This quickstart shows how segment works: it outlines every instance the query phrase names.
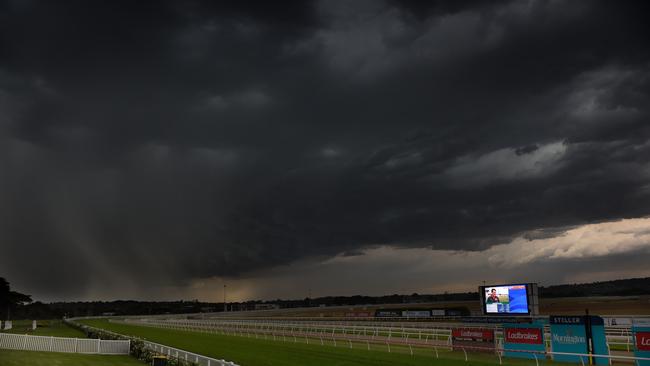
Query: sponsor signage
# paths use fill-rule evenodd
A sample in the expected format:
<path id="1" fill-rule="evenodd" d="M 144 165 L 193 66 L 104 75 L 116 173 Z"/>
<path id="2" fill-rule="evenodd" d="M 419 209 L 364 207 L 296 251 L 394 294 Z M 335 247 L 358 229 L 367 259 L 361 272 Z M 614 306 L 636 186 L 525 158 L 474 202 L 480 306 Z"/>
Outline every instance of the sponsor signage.
<path id="1" fill-rule="evenodd" d="M 650 326 L 645 325 L 641 326 L 633 326 L 632 330 L 634 338 L 635 344 L 635 356 L 640 357 L 646 358 L 650 358 Z M 650 366 L 650 360 L 637 360 L 637 366 Z"/>
<path id="2" fill-rule="evenodd" d="M 445 314 L 443 315 L 448 316 L 462 316 L 463 314 L 464 313 L 460 310 L 456 309 L 446 309 L 444 310 Z M 433 310 L 432 313 L 433 315 Z"/>
<path id="3" fill-rule="evenodd" d="M 431 312 L 431 316 L 444 316 L 446 315 L 445 310 L 446 309 L 432 309 Z"/>
<path id="4" fill-rule="evenodd" d="M 609 350 L 607 346 L 607 342 L 605 332 L 605 327 L 604 318 L 597 316 L 591 316 L 592 339 L 593 349 L 593 354 L 604 355 L 609 355 Z M 595 364 L 600 365 L 609 365 L 610 360 L 606 358 L 595 358 Z"/>
<path id="5" fill-rule="evenodd" d="M 528 317 L 462 317 L 461 321 L 465 323 L 488 323 L 492 324 L 495 323 L 499 324 L 504 323 L 532 323 L 532 318 Z"/>
<path id="6" fill-rule="evenodd" d="M 550 324 L 579 324 L 584 325 L 585 323 L 585 317 L 583 316 L 550 316 Z"/>
<path id="7" fill-rule="evenodd" d="M 428 310 L 406 310 L 402 312 L 402 316 L 404 317 L 415 318 L 430 317 L 431 315 L 430 311 Z"/>
<path id="8" fill-rule="evenodd" d="M 508 343 L 535 344 L 543 344 L 543 339 L 542 332 L 540 328 L 505 328 L 505 341 Z"/>
<path id="9" fill-rule="evenodd" d="M 372 316 L 372 313 L 370 312 L 366 312 L 360 311 L 362 312 L 349 312 L 345 313 L 345 317 L 368 317 Z"/>
<path id="10" fill-rule="evenodd" d="M 493 329 L 471 328 L 452 329 L 452 346 L 456 348 L 466 348 L 478 351 L 494 352 L 495 348 L 495 338 Z"/>
<path id="11" fill-rule="evenodd" d="M 542 355 L 545 350 L 543 325 L 535 324 L 503 324 L 504 334 L 504 356 L 509 357 L 534 359 L 537 353 L 538 354 Z M 534 352 L 525 352 L 527 351 L 536 351 Z"/>
<path id="12" fill-rule="evenodd" d="M 650 331 L 644 331 L 642 332 L 640 331 L 635 333 L 635 340 L 636 348 L 637 350 L 646 351 L 650 351 Z"/>
<path id="13" fill-rule="evenodd" d="M 585 320 L 584 316 L 551 316 L 549 320 L 551 332 L 551 346 L 553 352 L 576 353 L 583 354 L 587 353 L 587 342 Z M 553 354 L 552 356 L 554 361 L 563 362 L 581 363 L 587 361 L 579 356 L 567 355 L 559 355 Z"/>
<path id="14" fill-rule="evenodd" d="M 375 313 L 375 317 L 401 317 L 402 313 L 401 310 L 377 310 Z"/>
<path id="15" fill-rule="evenodd" d="M 551 332 L 551 346 L 553 352 L 557 352 L 586 354 L 588 353 L 587 338 L 587 316 L 551 316 L 549 320 Z M 607 355 L 608 351 L 606 343 L 604 323 L 603 318 L 596 316 L 590 316 L 592 335 L 593 353 L 597 355 Z M 571 362 L 575 363 L 588 362 L 586 356 L 570 355 L 553 355 L 553 360 L 561 362 Z M 609 364 L 609 359 L 596 357 L 594 359 L 595 364 Z"/>
<path id="16" fill-rule="evenodd" d="M 611 327 L 615 327 L 619 326 L 628 327 L 632 325 L 632 318 L 611 317 L 605 317 L 604 320 L 606 325 Z"/>

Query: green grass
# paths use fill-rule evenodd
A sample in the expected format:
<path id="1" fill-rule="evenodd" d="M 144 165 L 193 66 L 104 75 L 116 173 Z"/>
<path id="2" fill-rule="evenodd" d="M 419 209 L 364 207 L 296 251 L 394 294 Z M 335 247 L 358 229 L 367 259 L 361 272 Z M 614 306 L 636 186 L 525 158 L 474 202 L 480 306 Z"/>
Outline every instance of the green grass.
<path id="1" fill-rule="evenodd" d="M 66 353 L 42 352 L 21 351 L 7 350 L 0 350 L 0 366 L 56 366 L 54 365 L 66 366 L 143 366 L 144 364 L 129 356 L 97 355 L 70 354 Z"/>
<path id="2" fill-rule="evenodd" d="M 81 338 L 85 338 L 85 334 L 78 330 L 68 326 L 60 320 L 37 320 L 37 330 L 32 330 L 32 320 L 16 320 L 12 322 L 13 326 L 11 330 L 2 332 L 17 334 L 26 334 L 42 336 L 48 336 Z"/>
<path id="3" fill-rule="evenodd" d="M 258 338 L 216 334 L 210 334 L 178 330 L 162 329 L 125 324 L 111 323 L 105 320 L 84 320 L 85 324 L 123 334 L 135 336 L 159 343 L 216 358 L 232 361 L 244 366 L 282 366 L 297 365 L 322 366 L 375 365 L 394 366 L 447 365 L 451 366 L 460 365 L 466 366 L 497 365 L 499 360 L 494 354 L 469 353 L 469 362 L 465 362 L 463 352 L 440 351 L 440 359 L 436 359 L 433 348 L 413 348 L 414 353 L 411 357 L 409 348 L 392 346 L 389 354 L 386 345 L 370 344 L 371 351 L 367 351 L 367 343 L 352 343 L 352 350 L 346 341 L 337 341 L 337 348 L 330 339 L 323 347 L 318 340 L 311 339 L 310 344 L 306 344 L 304 338 L 297 338 L 297 342 L 288 336 L 284 342 L 281 336 L 275 340 Z M 503 359 L 503 365 L 535 365 L 534 361 Z"/>

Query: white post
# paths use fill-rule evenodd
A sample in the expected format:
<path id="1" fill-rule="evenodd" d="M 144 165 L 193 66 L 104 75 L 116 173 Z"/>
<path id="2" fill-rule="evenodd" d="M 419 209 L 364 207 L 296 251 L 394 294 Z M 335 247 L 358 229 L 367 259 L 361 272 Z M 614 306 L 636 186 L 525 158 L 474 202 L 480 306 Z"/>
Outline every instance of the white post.
<path id="1" fill-rule="evenodd" d="M 78 340 L 80 339 L 76 338 L 75 337 L 75 342 L 74 353 L 77 353 L 78 351 Z"/>
<path id="2" fill-rule="evenodd" d="M 53 341 L 53 336 L 51 336 L 50 339 L 49 345 L 49 349 L 50 353 L 52 351 Z"/>
<path id="3" fill-rule="evenodd" d="M 25 333 L 23 341 L 23 348 L 24 350 L 26 349 L 27 337 L 28 337 Z"/>
<path id="4" fill-rule="evenodd" d="M 100 345 L 101 339 L 97 339 L 97 353 L 100 353 Z"/>

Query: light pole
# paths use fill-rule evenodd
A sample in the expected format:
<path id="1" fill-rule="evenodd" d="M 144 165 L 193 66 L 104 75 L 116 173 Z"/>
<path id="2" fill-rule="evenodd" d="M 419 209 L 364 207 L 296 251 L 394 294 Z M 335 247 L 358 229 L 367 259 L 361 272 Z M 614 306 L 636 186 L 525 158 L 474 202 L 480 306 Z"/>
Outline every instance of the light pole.
<path id="1" fill-rule="evenodd" d="M 224 305 L 224 312 L 227 312 L 226 294 L 226 287 L 227 287 L 225 283 L 223 286 L 223 293 L 224 301 L 223 299 Z"/>

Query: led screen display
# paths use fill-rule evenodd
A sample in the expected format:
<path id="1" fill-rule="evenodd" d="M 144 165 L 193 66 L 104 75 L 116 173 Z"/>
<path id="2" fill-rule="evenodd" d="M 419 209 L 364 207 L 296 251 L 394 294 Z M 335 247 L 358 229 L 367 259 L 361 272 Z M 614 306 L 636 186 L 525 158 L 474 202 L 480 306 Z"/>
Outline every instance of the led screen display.
<path id="1" fill-rule="evenodd" d="M 483 287 L 483 298 L 485 313 L 488 314 L 529 314 L 527 285 L 501 285 L 499 286 L 489 286 Z"/>

